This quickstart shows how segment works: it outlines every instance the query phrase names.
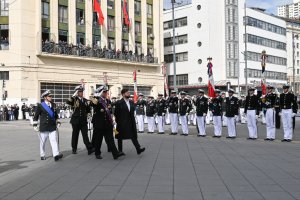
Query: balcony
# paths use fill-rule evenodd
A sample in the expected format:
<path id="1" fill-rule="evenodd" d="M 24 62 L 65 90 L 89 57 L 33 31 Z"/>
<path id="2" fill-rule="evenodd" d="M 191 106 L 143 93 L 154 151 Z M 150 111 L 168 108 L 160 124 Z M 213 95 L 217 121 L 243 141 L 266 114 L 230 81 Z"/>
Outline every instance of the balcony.
<path id="1" fill-rule="evenodd" d="M 151 54 L 147 55 L 141 54 L 139 55 L 130 51 L 118 51 L 105 48 L 107 47 L 101 48 L 96 45 L 93 47 L 82 45 L 75 46 L 77 45 L 68 44 L 65 42 L 56 43 L 52 42 L 45 42 L 43 43 L 42 44 L 42 53 L 45 54 L 58 55 L 71 56 L 89 58 L 104 59 L 114 61 L 133 62 L 137 63 L 141 63 L 158 64 L 158 59 L 157 57 L 153 57 Z"/>

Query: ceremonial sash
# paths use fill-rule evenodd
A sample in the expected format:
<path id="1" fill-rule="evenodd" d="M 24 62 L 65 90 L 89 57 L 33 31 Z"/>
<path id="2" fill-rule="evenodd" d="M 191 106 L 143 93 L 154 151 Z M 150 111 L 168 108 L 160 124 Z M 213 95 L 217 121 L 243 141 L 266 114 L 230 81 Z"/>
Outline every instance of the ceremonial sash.
<path id="1" fill-rule="evenodd" d="M 107 105 L 106 101 L 104 101 L 100 96 L 99 101 L 104 108 L 109 120 L 113 126 L 113 122 L 110 111 L 109 110 L 107 107 Z"/>
<path id="2" fill-rule="evenodd" d="M 51 119 L 55 122 L 56 120 L 55 119 L 55 115 L 53 110 L 44 102 L 41 103 L 42 106 L 46 111 L 49 115 Z"/>

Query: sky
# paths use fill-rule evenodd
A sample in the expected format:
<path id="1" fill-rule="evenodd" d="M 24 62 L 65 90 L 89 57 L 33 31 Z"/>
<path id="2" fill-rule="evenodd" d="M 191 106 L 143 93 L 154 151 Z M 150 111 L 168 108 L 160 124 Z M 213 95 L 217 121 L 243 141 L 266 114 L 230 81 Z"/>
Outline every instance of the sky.
<path id="1" fill-rule="evenodd" d="M 282 5 L 288 4 L 293 2 L 293 0 L 246 0 L 248 8 L 249 7 L 258 7 L 263 8 L 267 10 L 267 12 L 272 13 L 276 15 L 277 13 L 277 6 Z M 164 4 L 165 8 L 169 8 L 171 0 L 164 0 Z M 186 2 L 190 2 L 193 0 L 176 0 L 176 2 L 182 2 L 180 1 Z M 214 0 L 216 1 L 218 0 Z"/>

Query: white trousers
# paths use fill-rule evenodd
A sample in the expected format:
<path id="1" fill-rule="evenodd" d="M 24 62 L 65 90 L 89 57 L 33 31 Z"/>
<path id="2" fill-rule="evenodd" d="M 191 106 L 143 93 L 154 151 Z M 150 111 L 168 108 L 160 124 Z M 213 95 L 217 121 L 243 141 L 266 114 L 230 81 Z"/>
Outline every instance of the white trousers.
<path id="1" fill-rule="evenodd" d="M 226 118 L 225 114 L 223 114 L 222 121 L 222 126 L 225 126 L 226 128 L 227 124 L 227 116 Z"/>
<path id="2" fill-rule="evenodd" d="M 284 134 L 284 139 L 287 139 L 292 140 L 293 134 L 293 128 L 292 121 L 293 123 L 292 116 L 292 109 L 282 109 L 281 114 L 282 114 L 281 117 L 283 126 Z"/>
<path id="3" fill-rule="evenodd" d="M 201 116 L 197 116 L 197 124 L 199 131 L 199 135 L 206 135 L 205 128 L 205 121 L 206 117 Z"/>
<path id="4" fill-rule="evenodd" d="M 275 110 L 271 108 L 268 108 L 266 112 L 266 126 L 267 138 L 271 139 L 275 139 Z"/>
<path id="5" fill-rule="evenodd" d="M 144 132 L 144 115 L 138 115 L 136 116 L 138 125 L 138 131 L 140 132 Z"/>
<path id="6" fill-rule="evenodd" d="M 158 122 L 158 131 L 159 133 L 163 133 L 164 131 L 164 117 L 162 116 L 157 116 L 156 118 Z"/>
<path id="7" fill-rule="evenodd" d="M 173 133 L 177 133 L 178 131 L 178 114 L 176 113 L 171 113 L 169 114 L 170 116 L 171 128 L 171 132 Z"/>
<path id="8" fill-rule="evenodd" d="M 228 136 L 231 137 L 236 137 L 236 126 L 235 117 L 226 117 L 227 124 L 228 130 Z"/>
<path id="9" fill-rule="evenodd" d="M 154 117 L 147 117 L 148 125 L 148 132 L 153 133 L 155 130 L 155 121 Z"/>
<path id="10" fill-rule="evenodd" d="M 217 136 L 221 136 L 222 134 L 222 121 L 221 116 L 213 116 L 214 130 L 214 135 Z"/>
<path id="11" fill-rule="evenodd" d="M 165 116 L 165 122 L 166 124 L 170 124 L 170 116 L 168 112 L 167 112 Z"/>
<path id="12" fill-rule="evenodd" d="M 189 134 L 188 125 L 188 117 L 186 116 L 180 116 L 182 130 L 183 134 L 188 135 Z"/>
<path id="13" fill-rule="evenodd" d="M 245 108 L 244 110 L 244 108 L 240 108 L 240 112 L 239 110 L 240 116 L 240 122 L 243 124 L 247 123 L 246 122 L 246 117 L 243 116 Z"/>
<path id="14" fill-rule="evenodd" d="M 259 137 L 257 135 L 257 125 L 256 114 L 256 110 L 247 110 L 247 125 L 249 133 L 249 138 L 255 138 Z"/>
<path id="15" fill-rule="evenodd" d="M 210 114 L 210 112 L 208 112 L 206 118 L 206 124 L 209 125 L 211 121 L 211 117 L 212 117 Z"/>
<path id="16" fill-rule="evenodd" d="M 51 132 L 41 132 L 39 133 L 40 145 L 40 156 L 43 157 L 45 156 L 45 147 L 47 139 L 49 138 L 52 150 L 52 153 L 53 157 L 59 155 L 58 139 L 57 132 L 55 131 Z"/>

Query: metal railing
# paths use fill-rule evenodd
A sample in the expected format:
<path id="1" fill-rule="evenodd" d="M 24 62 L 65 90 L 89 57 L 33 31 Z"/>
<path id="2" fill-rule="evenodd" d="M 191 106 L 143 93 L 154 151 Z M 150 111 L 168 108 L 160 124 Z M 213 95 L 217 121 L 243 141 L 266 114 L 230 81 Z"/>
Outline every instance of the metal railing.
<path id="1" fill-rule="evenodd" d="M 97 47 L 99 46 L 92 47 L 81 45 L 76 46 L 71 44 L 63 43 L 44 42 L 43 44 L 42 42 L 42 52 L 45 53 L 64 55 L 72 56 L 87 57 L 92 58 L 107 59 L 124 61 L 129 62 L 150 63 L 158 64 L 158 58 L 151 55 L 136 54 L 131 51 L 118 51 Z"/>

